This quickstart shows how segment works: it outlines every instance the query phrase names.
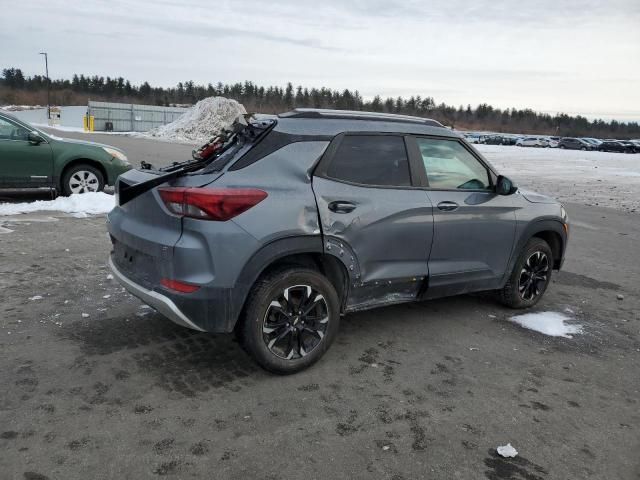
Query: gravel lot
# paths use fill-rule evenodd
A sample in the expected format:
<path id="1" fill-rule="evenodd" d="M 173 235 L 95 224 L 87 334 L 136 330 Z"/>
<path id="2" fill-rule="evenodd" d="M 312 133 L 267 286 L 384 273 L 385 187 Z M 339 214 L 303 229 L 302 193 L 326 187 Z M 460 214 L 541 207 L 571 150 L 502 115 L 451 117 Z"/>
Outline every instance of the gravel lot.
<path id="1" fill-rule="evenodd" d="M 79 219 L 54 212 L 0 218 L 0 225 L 13 231 L 0 234 L 0 381 L 4 387 L 0 399 L 0 478 L 12 479 L 219 478 L 481 479 L 640 479 L 640 254 L 638 214 L 569 202 L 573 230 L 566 264 L 535 311 L 568 312 L 585 331 L 571 339 L 544 336 L 509 322 L 513 313 L 483 294 L 391 307 L 346 316 L 335 344 L 316 366 L 295 376 L 277 377 L 260 370 L 229 336 L 198 333 L 177 326 L 145 307 L 110 279 L 106 263 L 109 247 L 103 216 Z M 188 157 L 191 147 L 116 136 L 92 136 L 125 149 L 131 158 L 163 164 Z M 498 457 L 494 448 L 509 442 L 520 452 L 514 460 Z"/>

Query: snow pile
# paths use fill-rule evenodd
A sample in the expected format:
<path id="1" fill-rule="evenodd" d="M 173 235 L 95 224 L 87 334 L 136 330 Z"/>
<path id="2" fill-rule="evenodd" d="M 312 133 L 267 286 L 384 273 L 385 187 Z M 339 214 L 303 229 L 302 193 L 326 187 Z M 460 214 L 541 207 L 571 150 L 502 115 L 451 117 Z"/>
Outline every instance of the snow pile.
<path id="1" fill-rule="evenodd" d="M 187 143 L 205 143 L 221 130 L 228 127 L 241 115 L 246 114 L 246 110 L 241 104 L 234 100 L 221 97 L 209 97 L 198 102 L 172 123 L 153 129 L 144 135 L 168 141 Z"/>
<path id="2" fill-rule="evenodd" d="M 506 444 L 508 445 L 502 446 L 498 446 L 497 449 L 497 453 L 503 457 L 510 458 L 512 458 L 518 455 L 518 453 L 516 449 L 509 443 Z"/>
<path id="3" fill-rule="evenodd" d="M 107 213 L 113 209 L 115 205 L 115 197 L 102 192 L 90 192 L 81 194 L 73 194 L 68 197 L 59 197 L 54 200 L 43 201 L 43 200 L 25 203 L 0 203 L 0 216 L 14 215 L 39 211 L 57 211 L 69 213 L 75 217 L 82 218 L 92 215 Z"/>
<path id="4" fill-rule="evenodd" d="M 580 325 L 566 323 L 570 318 L 561 313 L 553 312 L 542 312 L 538 313 L 532 313 L 511 317 L 511 321 L 515 322 L 525 328 L 532 330 L 551 336 L 559 336 L 567 338 L 573 338 L 571 334 L 578 334 L 582 333 L 582 326 Z"/>

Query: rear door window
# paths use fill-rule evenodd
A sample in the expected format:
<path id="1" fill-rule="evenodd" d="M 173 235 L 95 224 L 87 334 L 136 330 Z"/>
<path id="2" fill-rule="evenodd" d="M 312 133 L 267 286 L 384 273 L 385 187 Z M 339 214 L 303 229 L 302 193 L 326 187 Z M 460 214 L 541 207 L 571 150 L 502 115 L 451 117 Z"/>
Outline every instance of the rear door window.
<path id="1" fill-rule="evenodd" d="M 411 180 L 409 162 L 403 136 L 387 135 L 346 135 L 342 139 L 327 169 L 326 175 L 331 178 L 358 184 L 380 186 L 411 186 Z"/>
<path id="2" fill-rule="evenodd" d="M 487 190 L 492 189 L 488 169 L 476 158 L 458 141 L 432 138 L 416 138 L 417 143 L 425 169 L 430 188 L 438 189 Z"/>

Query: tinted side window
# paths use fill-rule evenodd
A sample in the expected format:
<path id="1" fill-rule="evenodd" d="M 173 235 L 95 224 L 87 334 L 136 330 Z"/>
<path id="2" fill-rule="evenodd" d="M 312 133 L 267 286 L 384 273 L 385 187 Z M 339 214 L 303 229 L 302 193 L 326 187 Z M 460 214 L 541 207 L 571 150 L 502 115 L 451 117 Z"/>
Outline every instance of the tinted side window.
<path id="1" fill-rule="evenodd" d="M 417 143 L 422 156 L 430 188 L 451 189 L 491 189 L 488 170 L 461 144 L 454 140 L 431 139 L 425 138 L 417 138 Z"/>
<path id="2" fill-rule="evenodd" d="M 403 137 L 384 135 L 346 135 L 342 140 L 327 170 L 327 176 L 337 179 L 360 184 L 386 186 L 411 186 L 408 158 Z"/>

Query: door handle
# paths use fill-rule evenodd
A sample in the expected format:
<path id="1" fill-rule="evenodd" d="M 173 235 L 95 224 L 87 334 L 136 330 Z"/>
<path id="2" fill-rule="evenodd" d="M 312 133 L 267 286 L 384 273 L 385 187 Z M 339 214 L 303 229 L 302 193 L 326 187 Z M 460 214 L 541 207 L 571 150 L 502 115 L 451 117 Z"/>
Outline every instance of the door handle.
<path id="1" fill-rule="evenodd" d="M 455 211 L 459 206 L 457 203 L 449 201 L 442 201 L 444 202 L 440 202 L 437 206 L 438 209 L 442 211 Z"/>
<path id="2" fill-rule="evenodd" d="M 348 213 L 353 211 L 356 207 L 356 205 L 350 202 L 342 201 L 334 201 L 328 204 L 329 210 L 336 213 Z"/>

